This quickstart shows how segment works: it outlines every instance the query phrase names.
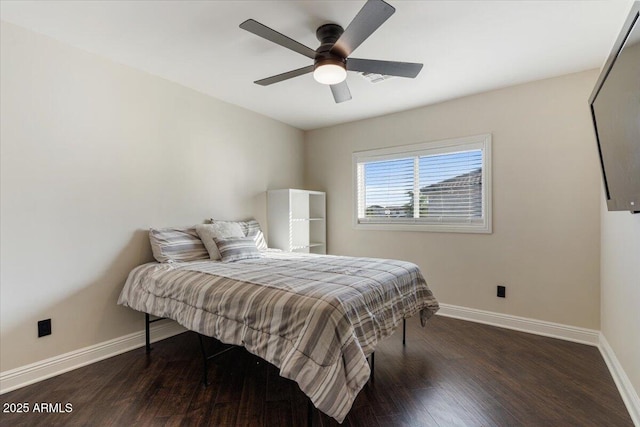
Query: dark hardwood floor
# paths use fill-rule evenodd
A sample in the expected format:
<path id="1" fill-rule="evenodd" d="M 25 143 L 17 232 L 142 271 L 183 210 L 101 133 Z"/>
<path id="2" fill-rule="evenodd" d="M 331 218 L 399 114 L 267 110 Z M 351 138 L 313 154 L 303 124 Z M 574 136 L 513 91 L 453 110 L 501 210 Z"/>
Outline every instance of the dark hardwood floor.
<path id="1" fill-rule="evenodd" d="M 631 420 L 597 348 L 453 319 L 435 316 L 423 330 L 415 317 L 407 322 L 407 346 L 402 347 L 400 330 L 380 345 L 375 357 L 375 376 L 361 392 L 343 426 L 633 426 Z M 202 369 L 197 336 L 189 332 L 155 344 L 150 357 L 141 348 L 0 396 L 3 408 L 6 403 L 28 402 L 32 408 L 35 403 L 71 403 L 73 411 L 66 413 L 0 414 L 2 426 L 71 425 L 96 426 L 163 426 L 196 425 L 235 426 L 306 426 L 307 400 L 295 383 L 280 377 L 277 368 L 241 349 L 233 350 L 210 363 L 209 387 L 205 388 L 200 384 Z M 315 410 L 314 425 L 335 426 L 336 422 Z"/>

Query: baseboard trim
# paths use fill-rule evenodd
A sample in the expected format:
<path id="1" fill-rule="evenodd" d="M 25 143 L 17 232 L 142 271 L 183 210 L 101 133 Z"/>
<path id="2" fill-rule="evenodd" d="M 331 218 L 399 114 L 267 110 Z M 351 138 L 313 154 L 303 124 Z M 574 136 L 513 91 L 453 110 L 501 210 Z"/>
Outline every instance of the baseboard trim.
<path id="1" fill-rule="evenodd" d="M 534 319 L 493 312 L 447 304 L 440 304 L 440 309 L 437 314 L 442 316 L 454 318 L 525 332 L 594 346 L 598 346 L 600 334 L 597 330 L 588 329 Z"/>
<path id="2" fill-rule="evenodd" d="M 70 352 L 21 367 L 0 373 L 0 395 L 17 389 L 58 375 L 123 353 L 141 347 L 145 345 L 145 331 L 140 331 L 101 343 Z M 151 332 L 152 342 L 162 340 L 186 331 L 183 327 L 172 321 L 163 321 L 151 326 Z"/>
<path id="3" fill-rule="evenodd" d="M 604 335 L 600 332 L 600 342 L 598 347 L 620 393 L 635 426 L 640 427 L 640 398 L 617 358 L 612 348 L 609 344 Z"/>

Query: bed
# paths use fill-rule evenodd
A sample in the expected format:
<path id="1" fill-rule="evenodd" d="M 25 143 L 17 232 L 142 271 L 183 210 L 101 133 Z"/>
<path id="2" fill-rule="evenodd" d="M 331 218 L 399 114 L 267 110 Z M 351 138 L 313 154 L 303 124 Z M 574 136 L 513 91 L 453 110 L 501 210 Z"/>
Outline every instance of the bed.
<path id="1" fill-rule="evenodd" d="M 439 308 L 417 265 L 405 261 L 262 251 L 259 256 L 228 262 L 200 259 L 189 261 L 148 263 L 132 269 L 117 303 L 142 312 L 174 320 L 188 329 L 215 338 L 224 343 L 240 346 L 278 367 L 282 376 L 295 381 L 318 409 L 340 422 L 346 417 L 357 395 L 369 378 L 370 372 L 367 356 L 373 353 L 379 341 L 392 334 L 405 319 L 419 313 L 423 325 Z"/>

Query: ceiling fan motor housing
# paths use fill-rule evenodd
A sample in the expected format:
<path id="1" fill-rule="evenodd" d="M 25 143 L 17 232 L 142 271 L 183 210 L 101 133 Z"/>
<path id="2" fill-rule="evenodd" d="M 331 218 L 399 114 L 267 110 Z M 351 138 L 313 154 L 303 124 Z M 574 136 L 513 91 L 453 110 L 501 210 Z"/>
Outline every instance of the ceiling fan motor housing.
<path id="1" fill-rule="evenodd" d="M 340 25 L 331 23 L 320 26 L 316 31 L 316 37 L 322 43 L 316 50 L 316 54 L 314 62 L 314 69 L 322 65 L 326 65 L 331 64 L 346 67 L 346 58 L 331 52 L 331 50 L 344 31 L 344 30 Z"/>

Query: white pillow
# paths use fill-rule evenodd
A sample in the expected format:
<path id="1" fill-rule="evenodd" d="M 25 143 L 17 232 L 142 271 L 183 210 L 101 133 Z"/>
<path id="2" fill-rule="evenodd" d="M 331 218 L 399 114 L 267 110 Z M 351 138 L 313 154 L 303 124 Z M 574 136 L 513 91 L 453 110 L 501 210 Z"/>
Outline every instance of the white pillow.
<path id="1" fill-rule="evenodd" d="M 220 260 L 221 257 L 214 239 L 224 239 L 238 237 L 245 237 L 244 233 L 239 224 L 231 222 L 219 222 L 221 223 L 205 224 L 196 225 L 196 232 L 202 241 L 208 252 L 211 260 Z"/>
<path id="2" fill-rule="evenodd" d="M 253 237 L 253 238 L 259 251 L 264 251 L 268 249 L 264 234 L 261 229 L 260 225 L 256 219 L 252 219 L 245 221 L 230 221 L 216 220 L 211 217 L 210 222 L 215 224 L 226 223 L 234 223 L 239 225 L 243 231 L 243 235 L 249 237 Z"/>

